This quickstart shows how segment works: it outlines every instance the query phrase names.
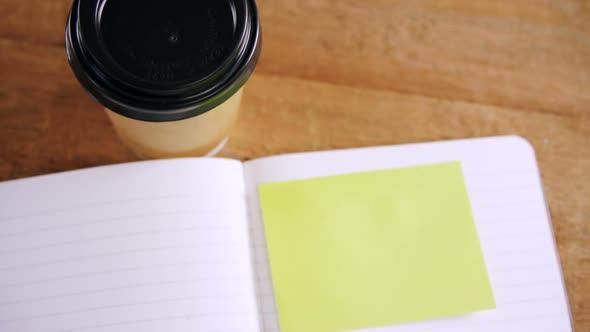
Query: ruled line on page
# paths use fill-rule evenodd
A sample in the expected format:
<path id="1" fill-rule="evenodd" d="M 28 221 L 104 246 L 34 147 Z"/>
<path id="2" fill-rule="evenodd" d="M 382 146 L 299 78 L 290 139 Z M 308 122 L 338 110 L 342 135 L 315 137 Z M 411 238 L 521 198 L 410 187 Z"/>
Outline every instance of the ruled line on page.
<path id="1" fill-rule="evenodd" d="M 60 332 L 75 332 L 96 329 L 102 329 L 112 327 L 131 325 L 142 323 L 146 323 L 162 321 L 167 321 L 177 319 L 186 319 L 188 315 L 173 315 L 169 316 L 166 316 L 148 319 L 127 321 L 123 321 L 115 323 L 107 324 L 94 325 L 75 328 L 69 329 L 60 330 Z M 236 315 L 238 314 L 218 313 L 202 313 L 200 314 L 191 314 L 191 316 L 196 317 L 225 317 L 229 315 Z M 224 328 L 223 330 L 216 330 L 212 329 L 207 331 L 214 332 L 251 332 L 253 329 L 228 329 L 230 330 Z"/>
<path id="2" fill-rule="evenodd" d="M 5 284 L 0 284 L 0 291 L 3 289 L 8 288 L 38 284 L 56 281 L 68 280 L 85 277 L 96 276 L 115 273 L 127 272 L 146 271 L 159 269 L 168 267 L 187 266 L 191 265 L 198 266 L 203 264 L 212 265 L 216 264 L 221 265 L 233 265 L 237 262 L 227 261 L 224 262 L 196 260 L 191 260 L 189 261 L 184 261 L 176 263 L 162 264 L 152 264 L 145 266 L 125 268 L 116 269 L 101 271 L 97 271 L 80 274 L 76 274 L 53 278 L 41 279 L 37 279 L 30 281 Z"/>
<path id="3" fill-rule="evenodd" d="M 4 217 L 0 220 L 0 224 L 11 221 L 33 217 L 41 216 L 45 217 L 54 213 L 69 212 L 87 209 L 91 207 L 101 207 L 111 205 L 122 205 L 133 202 L 139 202 L 158 201 L 168 199 L 188 198 L 194 195 L 188 194 L 179 194 L 159 196 L 141 196 L 132 198 L 113 201 L 98 201 L 85 204 L 81 204 L 65 208 L 43 210 L 21 215 Z"/>
<path id="4" fill-rule="evenodd" d="M 203 246 L 190 246 L 184 245 L 182 246 L 176 246 L 158 247 L 135 249 L 118 251 L 95 255 L 79 256 L 64 259 L 49 261 L 45 261 L 37 263 L 0 267 L 0 272 L 4 271 L 8 271 L 16 269 L 30 268 L 53 265 L 54 264 L 66 263 L 83 261 L 115 256 L 119 256 L 127 254 L 163 251 L 180 249 L 181 250 L 203 249 Z M 240 244 L 216 243 L 208 243 L 205 245 L 211 249 L 216 249 L 221 250 L 229 247 L 233 247 L 236 249 L 244 247 Z"/>
<path id="5" fill-rule="evenodd" d="M 140 288 L 150 286 L 160 286 L 192 283 L 206 281 L 221 281 L 234 282 L 243 279 L 239 278 L 230 278 L 212 277 L 206 278 L 195 278 L 160 282 L 144 283 L 139 283 L 129 284 L 117 287 L 105 288 L 86 291 L 67 293 L 62 293 L 50 296 L 31 298 L 24 298 L 20 300 L 8 302 L 0 302 L 0 307 L 18 304 L 62 298 L 76 296 L 94 294 L 127 289 Z"/>
<path id="6" fill-rule="evenodd" d="M 551 322 L 558 318 L 563 318 L 564 313 L 560 311 L 549 314 L 545 314 L 525 315 L 516 320 L 512 320 L 508 321 L 502 318 L 496 319 L 480 319 L 476 321 L 460 324 L 454 324 L 437 327 L 429 327 L 413 328 L 410 330 L 418 332 L 439 331 L 441 330 L 446 331 L 451 331 L 462 328 L 467 328 L 471 331 L 481 331 L 477 326 L 485 325 L 487 328 L 490 325 L 494 325 L 495 329 L 488 329 L 486 328 L 482 331 L 498 331 L 497 328 L 498 325 L 512 326 L 524 322 L 531 322 L 540 323 L 543 321 Z M 562 332 L 560 331 L 550 331 L 553 332 Z M 539 329 L 534 331 L 540 331 Z M 538 326 L 539 324 L 534 324 Z"/>
<path id="7" fill-rule="evenodd" d="M 0 233 L 0 240 L 11 237 L 41 233 L 58 230 L 77 228 L 82 228 L 98 224 L 105 224 L 113 222 L 129 221 L 149 217 L 163 217 L 170 216 L 191 215 L 193 216 L 197 214 L 200 215 L 206 214 L 207 215 L 219 215 L 236 213 L 237 210 L 218 209 L 209 211 L 197 210 L 177 211 L 177 210 L 158 213 L 145 213 L 127 216 L 107 217 L 95 220 L 86 220 L 70 224 L 63 224 L 58 226 L 41 228 L 30 231 L 17 232 L 11 233 Z"/>
<path id="8" fill-rule="evenodd" d="M 115 239 L 119 239 L 130 238 L 143 235 L 156 234 L 160 235 L 164 233 L 181 233 L 191 231 L 204 230 L 199 227 L 185 227 L 187 228 L 172 229 L 154 230 L 138 232 L 127 233 L 118 235 L 110 236 L 106 236 L 91 238 L 55 243 L 50 244 L 41 246 L 32 246 L 26 249 L 20 249 L 6 250 L 0 251 L 0 255 L 5 254 L 20 253 L 32 251 L 36 251 L 50 248 L 68 245 L 77 244 L 86 244 L 93 241 L 99 241 Z"/>
<path id="9" fill-rule="evenodd" d="M 99 306 L 80 310 L 76 310 L 56 313 L 22 317 L 15 319 L 6 320 L 0 319 L 0 323 L 9 323 L 26 320 L 30 320 L 49 317 L 64 316 L 81 313 L 85 313 L 102 310 L 137 306 L 153 304 L 171 303 L 176 302 L 201 299 L 213 299 L 224 298 L 218 295 L 212 296 L 193 296 L 147 301 L 115 305 L 111 305 Z M 231 298 L 236 299 L 249 298 L 252 294 L 233 294 Z"/>

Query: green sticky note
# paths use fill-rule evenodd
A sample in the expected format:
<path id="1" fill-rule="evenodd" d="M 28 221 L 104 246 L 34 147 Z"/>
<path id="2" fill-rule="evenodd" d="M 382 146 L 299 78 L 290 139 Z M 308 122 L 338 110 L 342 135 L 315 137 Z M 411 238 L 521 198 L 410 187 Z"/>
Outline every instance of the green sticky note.
<path id="1" fill-rule="evenodd" d="M 282 332 L 333 332 L 391 325 L 398 323 L 443 317 L 496 308 L 465 186 L 460 162 L 440 164 L 335 176 L 260 185 L 259 191 L 272 275 L 281 328 Z"/>

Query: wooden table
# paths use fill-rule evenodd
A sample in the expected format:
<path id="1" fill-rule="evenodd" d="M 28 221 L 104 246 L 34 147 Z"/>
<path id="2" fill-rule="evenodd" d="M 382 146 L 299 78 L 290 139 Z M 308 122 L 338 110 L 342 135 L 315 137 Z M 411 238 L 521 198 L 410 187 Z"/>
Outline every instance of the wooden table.
<path id="1" fill-rule="evenodd" d="M 518 134 L 529 140 L 536 149 L 551 213 L 577 331 L 590 331 L 590 0 L 541 1 L 537 0 L 489 1 L 453 0 L 411 1 L 385 0 L 297 0 L 259 0 L 264 33 L 263 55 L 256 72 L 248 86 L 239 123 L 223 155 L 246 159 L 272 154 L 506 134 Z M 0 181 L 100 165 L 125 162 L 137 159 L 118 140 L 100 106 L 85 93 L 71 73 L 64 53 L 63 31 L 70 0 L 1 0 L 0 9 Z"/>

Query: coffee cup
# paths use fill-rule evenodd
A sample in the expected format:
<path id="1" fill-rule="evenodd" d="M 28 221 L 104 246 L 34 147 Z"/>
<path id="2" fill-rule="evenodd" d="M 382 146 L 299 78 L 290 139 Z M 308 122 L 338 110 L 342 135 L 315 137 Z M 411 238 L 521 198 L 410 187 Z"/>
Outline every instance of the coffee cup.
<path id="1" fill-rule="evenodd" d="M 256 66 L 261 50 L 260 26 L 255 0 L 123 0 L 75 0 L 68 18 L 65 37 L 67 54 L 72 70 L 84 88 L 103 106 L 117 133 L 126 144 L 139 155 L 146 158 L 158 158 L 213 155 L 223 147 L 238 116 L 244 86 Z"/>

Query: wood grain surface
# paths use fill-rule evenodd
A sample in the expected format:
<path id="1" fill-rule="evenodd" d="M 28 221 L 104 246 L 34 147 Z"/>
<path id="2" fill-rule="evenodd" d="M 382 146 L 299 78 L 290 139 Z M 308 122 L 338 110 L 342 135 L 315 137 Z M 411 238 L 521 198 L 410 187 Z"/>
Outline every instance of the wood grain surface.
<path id="1" fill-rule="evenodd" d="M 262 59 L 246 90 L 241 118 L 223 155 L 244 159 L 280 153 L 415 142 L 494 135 L 517 134 L 529 140 L 537 151 L 577 332 L 590 330 L 590 0 L 543 1 L 539 0 L 486 1 L 457 0 L 406 1 L 390 0 L 259 0 L 264 42 Z M 71 0 L 1 0 L 0 8 L 0 181 L 81 168 L 136 160 L 135 156 L 120 143 L 100 106 L 84 92 L 69 69 L 63 46 L 63 31 Z"/>

